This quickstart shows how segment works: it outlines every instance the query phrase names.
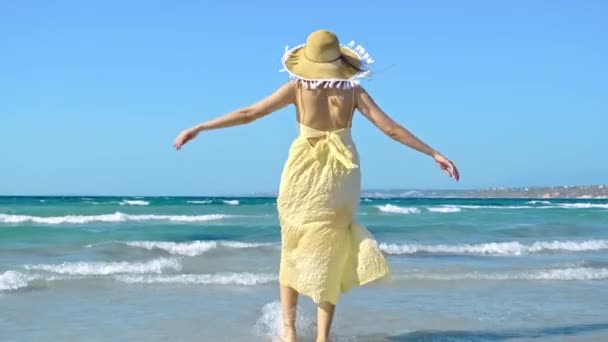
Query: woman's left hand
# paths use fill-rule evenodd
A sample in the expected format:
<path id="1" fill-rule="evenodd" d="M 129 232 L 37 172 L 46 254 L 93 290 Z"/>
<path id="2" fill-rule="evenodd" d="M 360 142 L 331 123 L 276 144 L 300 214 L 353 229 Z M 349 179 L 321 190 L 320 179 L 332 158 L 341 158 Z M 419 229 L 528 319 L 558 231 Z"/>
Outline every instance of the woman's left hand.
<path id="1" fill-rule="evenodd" d="M 184 130 L 176 137 L 173 145 L 176 150 L 179 150 L 184 145 L 188 142 L 193 139 L 197 136 L 199 132 L 194 129 L 190 128 Z"/>

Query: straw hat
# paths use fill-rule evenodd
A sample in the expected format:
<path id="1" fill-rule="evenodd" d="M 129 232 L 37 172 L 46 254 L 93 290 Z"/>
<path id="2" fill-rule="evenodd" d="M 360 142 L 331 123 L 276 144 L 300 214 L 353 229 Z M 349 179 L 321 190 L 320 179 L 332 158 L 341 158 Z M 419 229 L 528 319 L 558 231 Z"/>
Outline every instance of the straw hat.
<path id="1" fill-rule="evenodd" d="M 371 76 L 368 66 L 374 62 L 364 48 L 359 45 L 355 47 L 354 40 L 346 46 L 341 45 L 336 35 L 328 30 L 318 30 L 310 34 L 305 43 L 290 49 L 287 45 L 282 59 L 283 71 L 288 73 L 291 79 L 299 81 L 307 88 L 317 88 L 321 87 L 328 88 L 334 87 L 341 88 L 350 88 L 358 84 L 359 80 Z"/>

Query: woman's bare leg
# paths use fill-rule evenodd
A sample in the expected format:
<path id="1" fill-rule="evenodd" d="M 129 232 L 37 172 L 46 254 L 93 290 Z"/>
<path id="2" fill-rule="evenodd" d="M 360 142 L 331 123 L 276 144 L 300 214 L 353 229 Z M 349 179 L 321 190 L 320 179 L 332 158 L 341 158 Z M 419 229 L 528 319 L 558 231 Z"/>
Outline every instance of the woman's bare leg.
<path id="1" fill-rule="evenodd" d="M 322 302 L 318 304 L 317 325 L 317 342 L 324 342 L 328 341 L 331 326 L 335 309 L 335 305 L 328 302 Z"/>
<path id="2" fill-rule="evenodd" d="M 295 331 L 296 313 L 298 296 L 298 292 L 290 287 L 280 285 L 280 296 L 282 309 L 283 321 L 283 341 L 288 342 L 296 342 L 296 329 Z"/>

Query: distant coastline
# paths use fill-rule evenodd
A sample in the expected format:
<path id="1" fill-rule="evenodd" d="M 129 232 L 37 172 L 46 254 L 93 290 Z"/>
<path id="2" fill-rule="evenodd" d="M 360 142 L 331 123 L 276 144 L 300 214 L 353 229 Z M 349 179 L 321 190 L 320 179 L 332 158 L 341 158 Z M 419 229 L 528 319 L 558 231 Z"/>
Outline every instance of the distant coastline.
<path id="1" fill-rule="evenodd" d="M 426 198 L 447 197 L 470 198 L 519 198 L 542 199 L 608 199 L 608 185 L 596 185 L 580 186 L 565 185 L 561 186 L 547 186 L 517 187 L 510 188 L 504 187 L 497 187 L 481 189 L 457 190 L 417 190 L 413 189 L 407 190 L 368 190 L 363 192 L 362 197 L 419 197 Z"/>
<path id="2" fill-rule="evenodd" d="M 519 198 L 542 199 L 608 199 L 608 184 L 604 185 L 597 185 L 575 186 L 571 185 L 555 186 L 506 187 L 496 187 L 480 189 L 453 190 L 409 189 L 394 189 L 390 190 L 382 189 L 368 189 L 362 191 L 362 197 L 379 198 L 393 198 L 397 197 L 402 198 Z M 274 194 L 265 194 L 268 196 L 274 196 Z"/>
<path id="3" fill-rule="evenodd" d="M 361 197 L 366 198 L 486 198 L 518 198 L 541 199 L 608 199 L 608 184 L 601 185 L 579 185 L 512 187 L 497 187 L 477 189 L 450 190 L 434 189 L 366 189 L 362 191 Z M 224 194 L 211 195 L 202 193 L 198 195 L 144 195 L 122 194 L 67 194 L 48 194 L 24 195 L 0 194 L 0 197 L 108 197 L 137 198 L 172 197 L 195 198 L 219 198 L 242 197 L 276 197 L 276 192 L 254 192 L 256 193 Z"/>
<path id="4" fill-rule="evenodd" d="M 477 189 L 453 190 L 431 189 L 367 189 L 362 191 L 362 197 L 375 198 L 518 198 L 541 199 L 608 199 L 608 184 L 603 185 L 583 185 L 541 186 L 519 187 L 497 187 Z M 276 193 L 257 193 L 249 195 L 263 197 L 276 196 Z"/>

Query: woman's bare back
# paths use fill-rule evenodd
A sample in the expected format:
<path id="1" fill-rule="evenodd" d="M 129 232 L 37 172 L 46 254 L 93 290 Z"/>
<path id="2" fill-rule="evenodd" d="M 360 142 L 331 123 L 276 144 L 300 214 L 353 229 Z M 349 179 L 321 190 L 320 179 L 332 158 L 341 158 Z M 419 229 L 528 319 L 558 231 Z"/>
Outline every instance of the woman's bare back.
<path id="1" fill-rule="evenodd" d="M 306 89 L 298 87 L 296 106 L 297 121 L 301 124 L 322 131 L 332 131 L 348 127 L 351 127 L 353 114 L 356 107 L 355 88 L 347 89 L 322 88 L 318 89 Z"/>

